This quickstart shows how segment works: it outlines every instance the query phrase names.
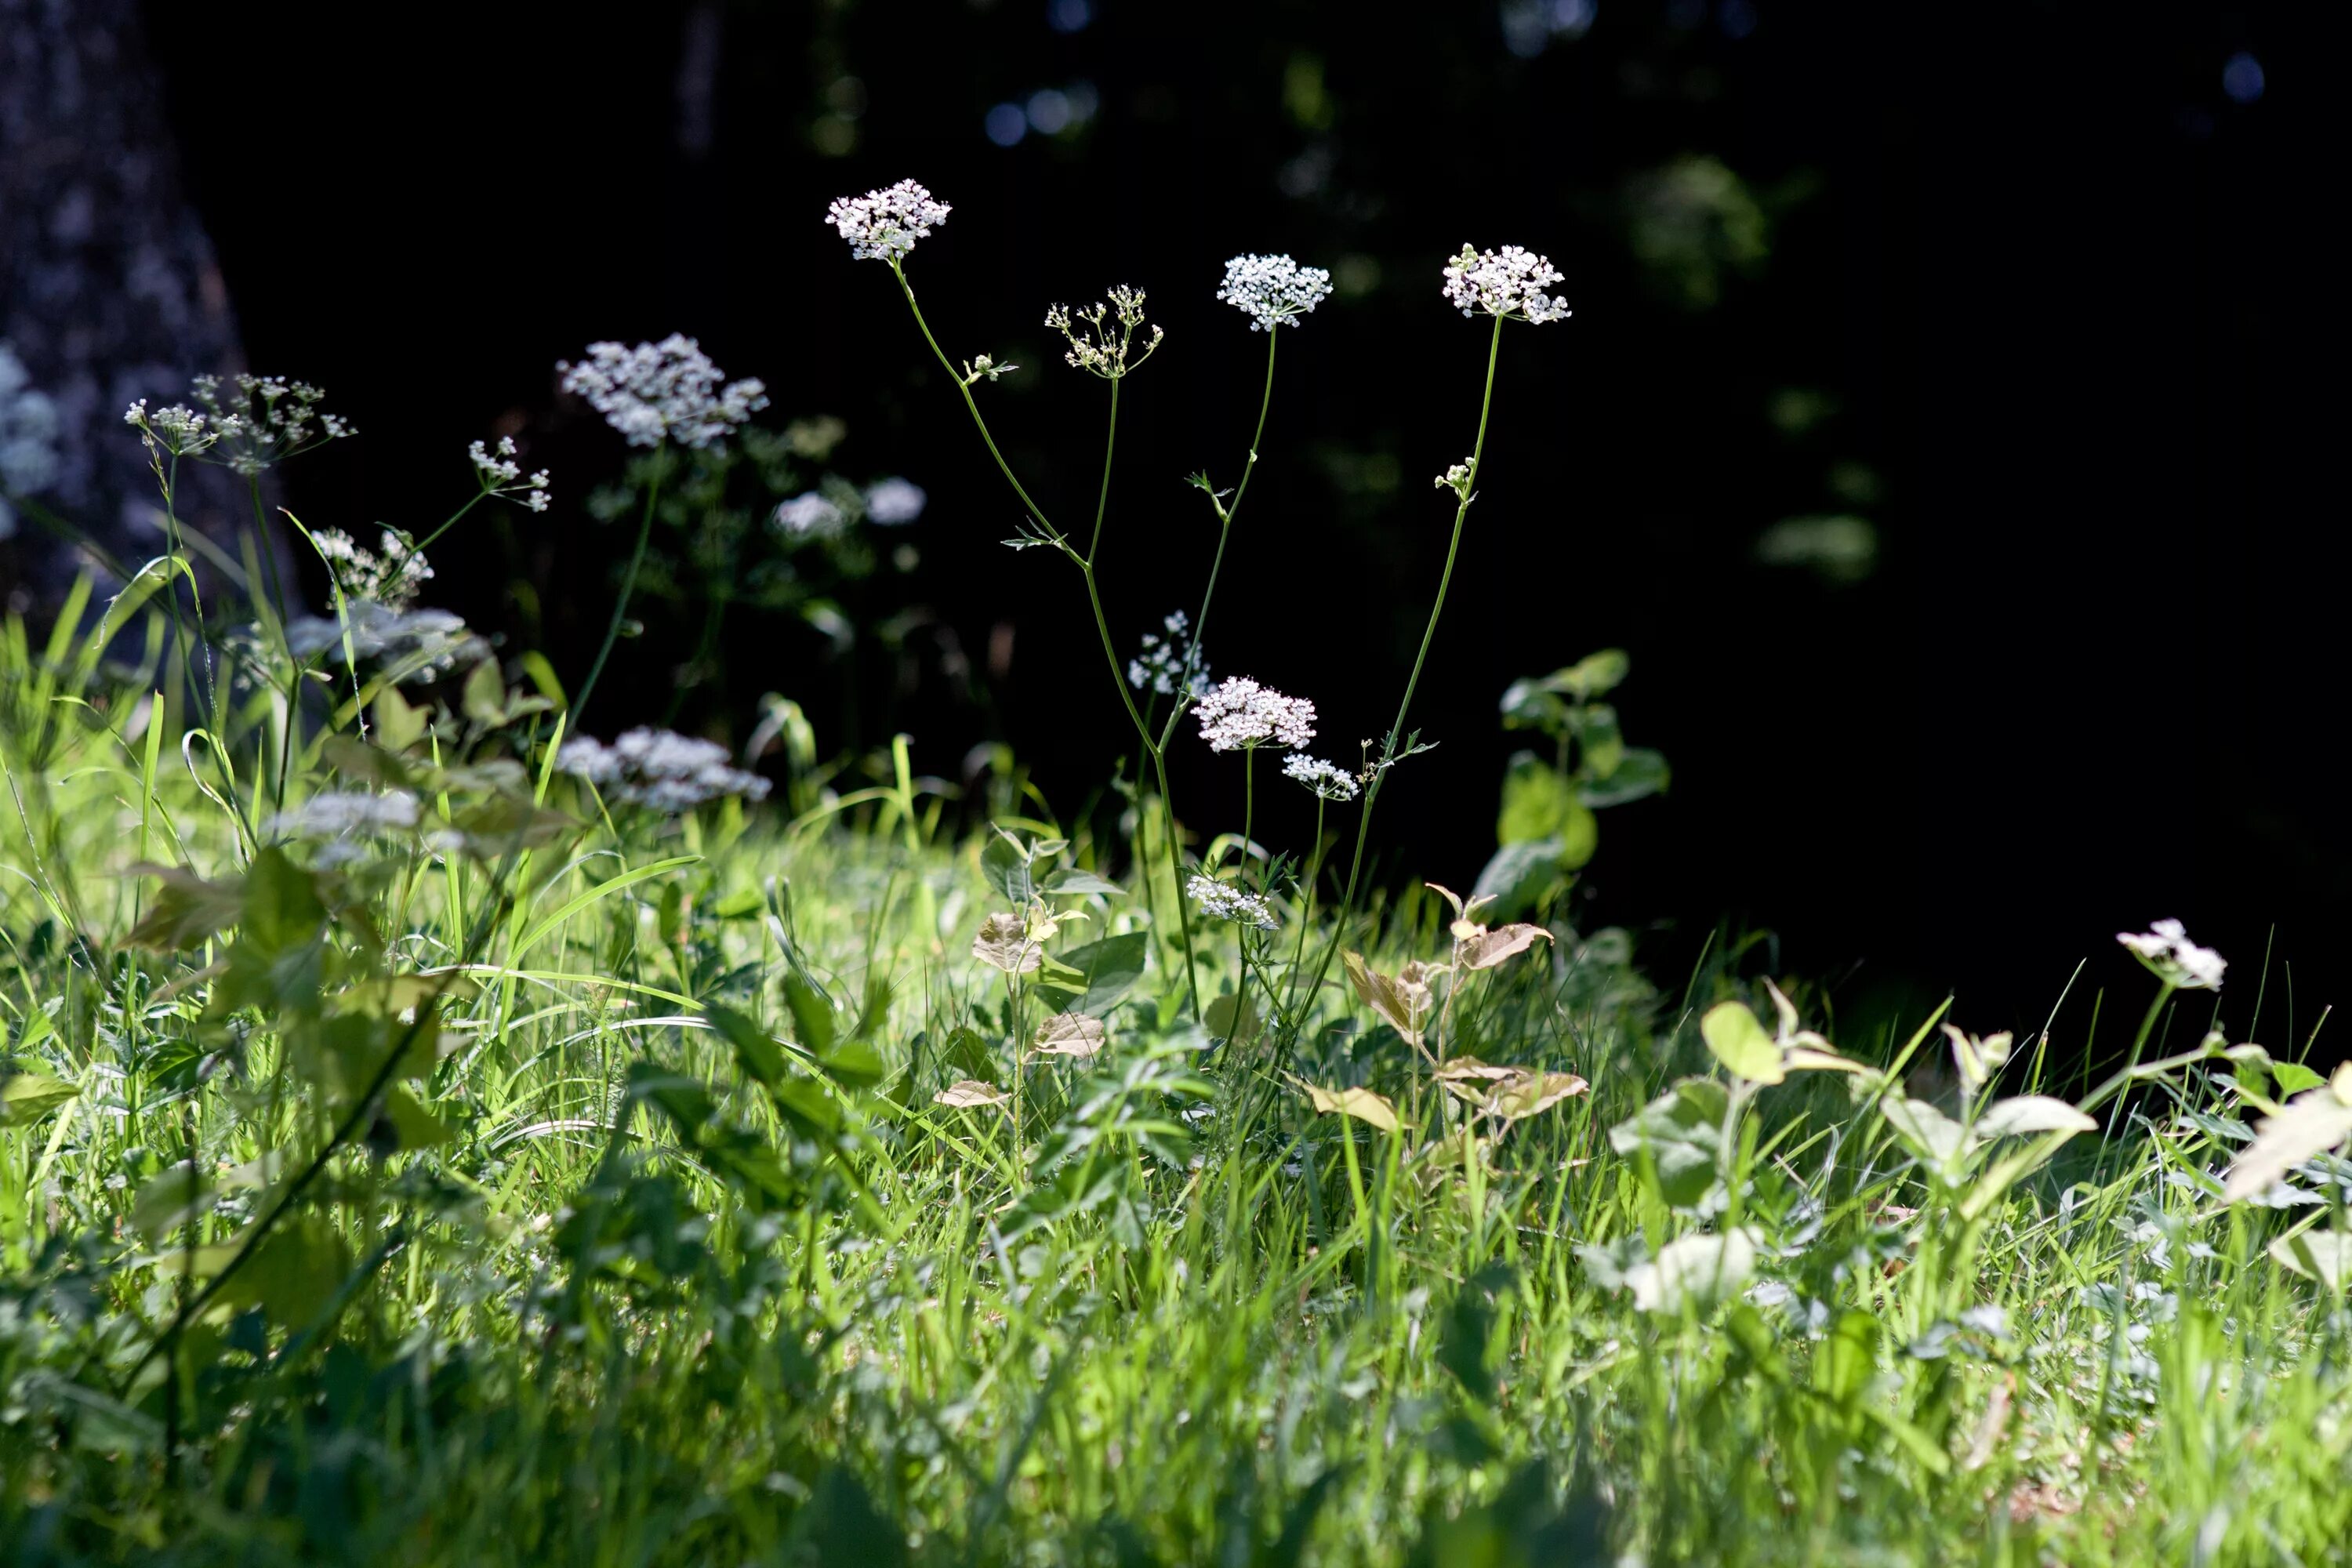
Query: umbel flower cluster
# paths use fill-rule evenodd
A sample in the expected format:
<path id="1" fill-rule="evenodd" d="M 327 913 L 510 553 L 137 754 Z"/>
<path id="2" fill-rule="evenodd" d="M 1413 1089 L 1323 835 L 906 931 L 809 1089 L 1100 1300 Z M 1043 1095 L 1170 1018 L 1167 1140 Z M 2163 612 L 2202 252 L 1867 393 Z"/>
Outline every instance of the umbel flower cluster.
<path id="1" fill-rule="evenodd" d="M 714 799 L 735 795 L 755 802 L 765 797 L 771 787 L 768 780 L 729 764 L 727 750 L 714 742 L 666 731 L 642 727 L 625 732 L 609 745 L 584 736 L 566 742 L 557 753 L 556 767 L 588 781 L 616 800 L 665 812 L 682 812 Z"/>
<path id="2" fill-rule="evenodd" d="M 478 439 L 470 444 L 468 456 L 485 494 L 509 498 L 530 511 L 544 512 L 550 504 L 551 473 L 542 468 L 525 478 L 520 463 L 514 460 L 518 449 L 511 437 L 499 437 L 494 452 Z"/>
<path id="3" fill-rule="evenodd" d="M 436 574 L 408 535 L 389 528 L 382 529 L 378 551 L 368 551 L 341 530 L 329 528 L 318 530 L 311 535 L 317 552 L 326 563 L 347 598 L 372 602 L 396 610 L 409 607 L 423 584 Z"/>
<path id="4" fill-rule="evenodd" d="M 1562 276 L 1546 258 L 1510 245 L 1497 250 L 1481 251 L 1467 244 L 1444 268 L 1444 295 L 1467 317 L 1482 312 L 1494 317 L 1522 320 L 1536 325 L 1568 319 L 1571 313 L 1564 298 L 1549 296 L 1545 290 L 1562 280 Z"/>
<path id="5" fill-rule="evenodd" d="M 1345 803 L 1355 799 L 1360 790 L 1360 782 L 1356 775 L 1326 760 L 1295 752 L 1285 761 L 1284 773 L 1286 776 L 1302 784 L 1324 800 Z"/>
<path id="6" fill-rule="evenodd" d="M 1286 255 L 1246 255 L 1230 258 L 1216 298 L 1239 309 L 1251 318 L 1252 330 L 1270 331 L 1283 323 L 1297 326 L 1299 318 L 1312 311 L 1331 291 L 1330 273 L 1326 269 L 1301 266 L 1289 256 Z"/>
<path id="7" fill-rule="evenodd" d="M 1316 707 L 1311 700 L 1287 697 L 1245 677 L 1234 677 L 1219 683 L 1202 696 L 1196 711 L 1202 736 L 1213 751 L 1224 752 L 1274 743 L 1286 749 L 1301 748 L 1315 737 Z"/>
<path id="8" fill-rule="evenodd" d="M 723 373 L 701 352 L 696 340 L 674 333 L 658 343 L 640 343 L 632 348 L 612 341 L 591 343 L 583 363 L 558 362 L 562 390 L 583 395 L 631 446 L 654 447 L 667 439 L 692 448 L 705 448 L 731 435 L 754 412 L 768 405 L 763 383 L 754 377 L 723 384 Z"/>
<path id="9" fill-rule="evenodd" d="M 1129 662 L 1127 674 L 1130 686 L 1160 696 L 1174 696 L 1181 688 L 1187 695 L 1196 695 L 1207 689 L 1210 673 L 1204 651 L 1192 642 L 1190 621 L 1184 611 L 1175 610 L 1162 620 L 1166 636 L 1146 632 L 1140 641 L 1139 656 Z M 1187 648 L 1191 650 L 1189 668 L 1185 668 Z"/>
<path id="10" fill-rule="evenodd" d="M 906 257 L 918 240 L 929 237 L 934 226 L 944 224 L 952 208 L 933 199 L 927 188 L 913 180 L 904 180 L 887 188 L 872 191 L 863 196 L 838 198 L 829 205 L 825 217 L 851 245 L 856 259 L 878 259 L 894 264 Z"/>
<path id="11" fill-rule="evenodd" d="M 2195 944 L 2187 938 L 2184 923 L 2168 918 L 2154 921 L 2149 933 L 2118 933 L 2116 940 L 2166 982 L 2182 989 L 2220 989 L 2227 963 L 2216 951 Z"/>
<path id="12" fill-rule="evenodd" d="M 1267 900 L 1197 872 L 1188 879 L 1186 892 L 1207 917 L 1264 930 L 1276 930 L 1278 922 Z"/>
<path id="13" fill-rule="evenodd" d="M 342 417 L 320 409 L 325 394 L 316 385 L 280 377 L 241 374 L 234 378 L 234 393 L 225 395 L 219 376 L 203 375 L 191 379 L 191 392 L 201 409 L 175 404 L 150 413 L 145 398 L 135 401 L 125 409 L 125 422 L 139 430 L 151 456 L 199 457 L 226 465 L 245 475 L 255 476 L 281 460 L 357 433 Z"/>
<path id="14" fill-rule="evenodd" d="M 1164 339 L 1164 330 L 1153 324 L 1139 353 L 1130 365 L 1129 358 L 1139 332 L 1148 324 L 1144 314 L 1145 292 L 1121 284 L 1108 290 L 1109 300 L 1075 310 L 1060 303 L 1049 307 L 1044 324 L 1062 333 L 1068 343 L 1066 363 L 1108 380 L 1118 380 L 1149 358 Z"/>

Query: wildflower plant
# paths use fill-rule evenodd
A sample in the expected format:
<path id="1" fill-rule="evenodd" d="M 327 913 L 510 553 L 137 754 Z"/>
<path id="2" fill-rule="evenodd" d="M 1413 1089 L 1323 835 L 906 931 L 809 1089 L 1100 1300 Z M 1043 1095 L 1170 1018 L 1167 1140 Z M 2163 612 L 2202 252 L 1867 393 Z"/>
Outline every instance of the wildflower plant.
<path id="1" fill-rule="evenodd" d="M 1220 527 L 1197 610 L 1183 623 L 1189 638 L 1181 656 L 1121 661 L 1102 604 L 1097 568 L 1108 513 L 1122 384 L 1165 340 L 1160 328 L 1147 325 L 1142 291 L 1123 286 L 1087 310 L 1051 307 L 1045 322 L 1066 340 L 1066 362 L 1108 383 L 1108 425 L 1093 521 L 1083 541 L 1055 524 L 1007 461 L 973 395 L 975 386 L 1000 372 L 992 357 L 953 360 L 942 347 L 921 310 L 907 266 L 916 244 L 946 222 L 950 209 L 913 180 L 834 202 L 824 216 L 859 258 L 887 264 L 924 341 L 957 387 L 982 442 L 1025 512 L 1016 548 L 1050 548 L 1077 569 L 1116 690 L 1153 774 L 1189 994 L 1196 1016 L 1202 1011 L 1191 924 L 1191 904 L 1164 758 L 1182 716 L 1197 703 L 1211 749 L 1250 751 L 1269 742 L 1296 747 L 1312 737 L 1312 708 L 1243 680 L 1208 689 L 1197 656 L 1234 525 L 1257 463 L 1272 398 L 1280 326 L 1297 326 L 1329 296 L 1329 275 L 1284 254 L 1250 254 L 1231 258 L 1215 297 L 1242 311 L 1268 342 L 1260 411 L 1239 478 L 1228 490 L 1199 472 L 1189 481 L 1205 496 Z M 1341 904 L 1341 925 L 1353 914 L 1373 805 L 1387 771 L 1422 747 L 1403 728 L 1444 605 L 1481 462 L 1503 324 L 1555 322 L 1570 313 L 1564 300 L 1545 291 L 1561 277 L 1545 258 L 1509 247 L 1487 254 L 1467 247 L 1444 268 L 1444 298 L 1468 314 L 1486 313 L 1495 321 L 1473 455 L 1440 482 L 1457 493 L 1454 526 L 1426 629 L 1394 723 L 1356 784 L 1361 794 L 1357 838 Z M 1321 808 L 1356 796 L 1318 774 L 1319 875 Z M 1244 844 L 1255 793 L 1244 766 Z M 1309 995 L 1318 992 L 1337 942 L 1323 953 Z M 1156 721 L 1156 697 L 1172 698 L 1165 719 Z M 1146 642 L 1146 657 L 1163 645 Z"/>

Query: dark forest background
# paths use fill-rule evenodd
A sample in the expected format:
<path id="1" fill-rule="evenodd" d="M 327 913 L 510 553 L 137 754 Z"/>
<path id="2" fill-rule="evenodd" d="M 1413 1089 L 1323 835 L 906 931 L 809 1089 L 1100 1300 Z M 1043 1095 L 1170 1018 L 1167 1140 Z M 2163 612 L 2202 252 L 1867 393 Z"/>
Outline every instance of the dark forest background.
<path id="1" fill-rule="evenodd" d="M 1001 546 L 1017 516 L 880 268 L 854 262 L 821 219 L 827 200 L 912 175 L 957 209 L 911 266 L 947 348 L 1034 367 L 991 392 L 992 417 L 1050 510 L 1091 500 L 1102 420 L 1100 384 L 1061 367 L 1039 324 L 1045 304 L 1137 283 L 1171 339 L 1128 388 L 1105 584 L 1123 644 L 1192 597 L 1213 533 L 1190 471 L 1233 478 L 1249 433 L 1264 342 L 1212 294 L 1227 255 L 1280 249 L 1338 272 L 1341 295 L 1286 340 L 1264 460 L 1207 641 L 1213 665 L 1317 700 L 1330 756 L 1385 725 L 1428 605 L 1451 511 L 1429 479 L 1469 447 L 1486 336 L 1438 299 L 1438 268 L 1465 240 L 1544 250 L 1566 271 L 1570 323 L 1507 334 L 1486 477 L 1416 720 L 1441 748 L 1401 774 L 1382 810 L 1387 870 L 1468 886 L 1491 847 L 1503 686 L 1612 644 L 1631 651 L 1627 734 L 1672 759 L 1672 795 L 1607 815 L 1578 919 L 1636 927 L 1664 980 L 1721 916 L 1771 927 L 1784 968 L 1837 977 L 1851 1009 L 1958 992 L 1971 1027 L 2036 1026 L 2083 956 L 2094 984 L 2125 972 L 2108 933 L 2175 914 L 2253 980 L 2274 934 L 2305 1030 L 2352 945 L 2351 857 L 2336 771 L 2347 547 L 2333 468 L 2341 440 L 2340 103 L 2326 8 L 2285 4 L 1940 7 L 1764 0 L 1530 0 L 1390 7 L 1029 0 L 480 8 L 457 13 L 149 5 L 143 18 L 187 189 L 212 238 L 249 365 L 323 384 L 362 436 L 285 471 L 286 500 L 313 524 L 432 526 L 464 492 L 466 441 L 509 430 L 559 486 L 552 512 L 488 516 L 438 546 L 432 599 L 580 674 L 594 651 L 629 531 L 582 508 L 623 454 L 593 416 L 558 403 L 551 365 L 595 338 L 695 334 L 728 373 L 768 381 L 773 421 L 837 416 L 845 474 L 914 478 L 932 503 L 864 594 L 853 645 L 790 615 L 738 616 L 718 682 L 685 692 L 658 618 L 607 674 L 595 728 L 660 715 L 740 737 L 767 689 L 806 704 L 827 752 L 913 733 L 919 767 L 953 776 L 975 742 L 1008 741 L 1065 811 L 1102 786 L 1120 724 L 1068 569 Z M 1177 793 L 1196 822 L 1239 813 L 1235 771 L 1185 752 Z"/>

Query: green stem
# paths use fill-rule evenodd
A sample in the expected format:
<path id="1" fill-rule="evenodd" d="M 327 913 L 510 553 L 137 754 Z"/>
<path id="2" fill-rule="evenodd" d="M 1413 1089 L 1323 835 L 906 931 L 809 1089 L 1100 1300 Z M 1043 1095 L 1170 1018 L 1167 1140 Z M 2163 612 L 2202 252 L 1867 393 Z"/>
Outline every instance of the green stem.
<path id="1" fill-rule="evenodd" d="M 1345 938 L 1346 928 L 1353 914 L 1374 805 L 1396 756 L 1413 697 L 1444 608 L 1475 488 L 1482 466 L 1504 318 L 1496 317 L 1490 343 L 1478 426 L 1467 478 L 1462 489 L 1442 576 L 1426 628 L 1412 668 L 1395 721 L 1384 740 L 1381 754 L 1368 781 L 1348 879 L 1332 940 L 1325 949 L 1307 994 L 1310 1003 L 1318 994 L 1329 964 Z"/>
<path id="2" fill-rule="evenodd" d="M 1090 571 L 1097 558 L 1106 515 L 1112 472 L 1118 413 L 1118 398 L 1121 377 L 1112 377 L 1110 381 L 1110 404 L 1102 476 L 1098 495 L 1097 508 L 1085 563 Z"/>
<path id="3" fill-rule="evenodd" d="M 1202 1016 L 1192 931 L 1190 921 L 1190 908 L 1183 883 L 1181 851 L 1177 840 L 1177 828 L 1169 790 L 1162 749 L 1148 747 L 1154 767 L 1162 805 L 1165 826 L 1166 852 L 1179 918 L 1189 997 L 1193 1017 L 1197 1022 Z"/>
<path id="4" fill-rule="evenodd" d="M 1033 520 L 1057 542 L 1062 538 L 1020 482 L 998 447 L 971 393 L 970 384 L 940 349 L 924 317 L 900 262 L 895 259 L 889 263 L 907 300 L 919 330 L 951 382 L 955 384 L 992 458 Z"/>
<path id="5" fill-rule="evenodd" d="M 662 479 L 661 466 L 656 466 L 648 485 L 647 496 L 637 537 L 602 646 L 570 713 L 571 727 L 575 733 L 585 733 L 581 726 L 586 705 L 602 674 L 617 638 L 647 550 Z"/>

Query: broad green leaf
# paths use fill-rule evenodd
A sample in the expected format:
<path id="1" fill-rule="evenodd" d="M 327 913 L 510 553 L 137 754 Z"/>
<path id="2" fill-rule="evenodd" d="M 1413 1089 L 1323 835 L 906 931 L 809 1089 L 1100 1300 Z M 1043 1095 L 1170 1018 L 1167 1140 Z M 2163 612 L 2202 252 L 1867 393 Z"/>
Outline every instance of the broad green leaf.
<path id="1" fill-rule="evenodd" d="M 409 703 L 394 686 L 387 683 L 377 693 L 372 704 L 373 737 L 378 744 L 393 752 L 404 752 L 422 740 L 427 728 L 426 711 Z"/>
<path id="2" fill-rule="evenodd" d="M 826 1076 L 845 1088 L 858 1089 L 867 1089 L 880 1083 L 887 1072 L 887 1067 L 877 1048 L 866 1038 L 852 1038 L 838 1041 L 820 1057 L 818 1065 Z"/>
<path id="3" fill-rule="evenodd" d="M 144 863 L 131 867 L 130 875 L 156 877 L 162 884 L 149 899 L 145 911 L 125 939 L 129 945 L 161 952 L 179 951 L 195 946 L 236 922 L 244 908 L 246 880 L 241 875 L 213 881 L 201 878 L 191 869 Z"/>
<path id="4" fill-rule="evenodd" d="M 1842 1409 L 1852 1409 L 1858 1404 L 1878 1370 L 1879 1324 L 1870 1312 L 1852 1309 L 1841 1313 L 1815 1357 L 1814 1386 L 1828 1401 Z"/>
<path id="5" fill-rule="evenodd" d="M 959 1026 L 949 1035 L 940 1053 L 943 1065 L 959 1072 L 967 1079 L 994 1081 L 997 1069 L 985 1042 L 977 1032 L 967 1026 Z"/>
<path id="6" fill-rule="evenodd" d="M 1757 1251 L 1756 1235 L 1745 1226 L 1721 1234 L 1685 1237 L 1663 1247 L 1654 1260 L 1627 1270 L 1626 1280 L 1633 1289 L 1637 1310 L 1675 1317 L 1689 1310 L 1703 1313 L 1718 1302 L 1737 1297 L 1753 1275 Z"/>
<path id="7" fill-rule="evenodd" d="M 1595 652 L 1544 679 L 1543 686 L 1577 702 L 1584 702 L 1604 694 L 1623 681 L 1630 672 L 1630 658 L 1623 649 L 1605 648 Z"/>
<path id="8" fill-rule="evenodd" d="M 2257 1137 L 2234 1160 L 2224 1185 L 2224 1201 L 2235 1203 L 2267 1190 L 2292 1168 L 2352 1138 L 2352 1107 L 2337 1095 L 2332 1085 L 2324 1085 L 2294 1097 L 2276 1115 L 2256 1122 Z"/>
<path id="9" fill-rule="evenodd" d="M 2098 1121 L 2064 1101 L 2052 1097 L 2032 1095 L 2009 1098 L 1995 1102 L 1978 1118 L 1974 1130 L 1980 1139 L 2038 1133 L 2096 1131 Z"/>
<path id="10" fill-rule="evenodd" d="M 2342 1291 L 2352 1279 L 2352 1236 L 2331 1231 L 2309 1230 L 2273 1240 L 2266 1249 L 2273 1258 L 2289 1270 L 2326 1286 L 2330 1290 Z"/>
<path id="11" fill-rule="evenodd" d="M 1057 872 L 1047 880 L 1041 890 L 1054 896 L 1095 895 L 1118 896 L 1124 891 L 1119 885 L 1084 868 L 1069 868 Z"/>
<path id="12" fill-rule="evenodd" d="M 505 689 L 499 667 L 495 659 L 485 658 L 471 670 L 463 684 L 460 706 L 466 717 L 486 726 L 498 725 L 505 721 Z"/>
<path id="13" fill-rule="evenodd" d="M 1671 769 L 1662 753 L 1649 748 L 1627 747 L 1622 750 L 1615 766 L 1604 780 L 1587 780 L 1580 790 L 1585 805 L 1599 809 L 1628 803 L 1668 791 L 1671 784 Z"/>
<path id="14" fill-rule="evenodd" d="M 289 1218 L 270 1232 L 244 1266 L 224 1285 L 215 1300 L 232 1310 L 247 1306 L 260 1306 L 273 1321 L 289 1328 L 310 1323 L 334 1297 L 352 1266 L 349 1248 L 338 1229 L 322 1216 L 303 1215 Z"/>
<path id="15" fill-rule="evenodd" d="M 1780 1047 L 1745 1003 L 1727 1000 L 1710 1008 L 1701 1020 L 1701 1034 L 1712 1054 L 1733 1076 L 1757 1084 L 1778 1084 L 1786 1077 Z"/>
<path id="16" fill-rule="evenodd" d="M 1212 1000 L 1203 1009 L 1202 1022 L 1213 1038 L 1246 1043 L 1256 1038 L 1264 1024 L 1261 1013 L 1255 1001 L 1247 1001 L 1234 994 L 1224 994 Z"/>
<path id="17" fill-rule="evenodd" d="M 1305 1088 L 1316 1112 L 1343 1114 L 1364 1121 L 1381 1131 L 1392 1133 L 1399 1131 L 1402 1125 L 1391 1102 L 1384 1097 L 1368 1089 L 1352 1087 L 1330 1091 L 1309 1084 Z"/>
<path id="18" fill-rule="evenodd" d="M 1027 851 L 1001 828 L 995 829 L 982 847 L 980 858 L 982 876 L 1016 911 L 1024 909 L 1035 896 L 1036 890 Z"/>
<path id="19" fill-rule="evenodd" d="M 1915 1155 L 1946 1175 L 1953 1174 L 1971 1142 L 1968 1130 L 1926 1101 L 1897 1096 L 1889 1096 L 1880 1101 L 1881 1115 Z"/>
<path id="20" fill-rule="evenodd" d="M 208 1212 L 221 1194 L 222 1185 L 209 1172 L 194 1173 L 188 1162 L 179 1162 L 142 1182 L 133 1198 L 130 1218 L 131 1226 L 152 1242 L 160 1245 L 188 1222 Z"/>
<path id="21" fill-rule="evenodd" d="M 1557 693 L 1547 689 L 1541 682 L 1528 678 L 1513 681 L 1502 696 L 1500 708 L 1505 729 L 1534 729 L 1557 736 L 1568 723 L 1568 706 Z"/>
<path id="22" fill-rule="evenodd" d="M 793 1016 L 799 1044 L 811 1054 L 821 1057 L 832 1047 L 836 1032 L 834 1008 L 830 1000 L 796 970 L 787 968 L 782 979 L 782 988 L 789 1011 Z"/>
<path id="23" fill-rule="evenodd" d="M 73 1084 L 39 1070 L 15 1070 L 0 1068 L 0 1127 L 31 1125 L 77 1097 L 79 1091 Z"/>
<path id="24" fill-rule="evenodd" d="M 438 1146 L 454 1139 L 456 1132 L 418 1101 L 404 1089 L 395 1086 L 386 1091 L 382 1102 L 383 1115 L 396 1137 L 400 1150 L 410 1151 Z"/>
<path id="25" fill-rule="evenodd" d="M 1728 1092 L 1714 1079 L 1685 1079 L 1635 1115 L 1610 1130 L 1611 1147 L 1620 1155 L 1633 1160 L 1647 1153 L 1647 1171 L 1662 1201 L 1673 1208 L 1696 1209 L 1716 1184 L 1722 1148 L 1722 1124 L 1728 1108 Z"/>
<path id="26" fill-rule="evenodd" d="M 1580 771 L 1587 781 L 1607 781 L 1617 771 L 1626 752 L 1615 710 L 1608 704 L 1595 702 L 1583 707 L 1577 719 Z"/>
<path id="27" fill-rule="evenodd" d="M 763 1087 L 772 1089 L 788 1076 L 783 1050 L 765 1029 L 746 1015 L 715 1004 L 704 1005 L 704 1016 L 713 1028 L 734 1047 L 739 1063 L 746 1073 Z"/>
<path id="28" fill-rule="evenodd" d="M 1547 896 L 1566 884 L 1570 873 L 1561 863 L 1565 842 L 1557 837 L 1501 846 L 1480 872 L 1472 896 L 1492 900 L 1492 913 L 1507 920 L 1532 910 Z"/>
<path id="29" fill-rule="evenodd" d="M 2319 1074 L 2301 1063 L 2273 1061 L 2269 1068 L 2282 1095 L 2293 1095 L 2319 1086 L 2327 1081 Z"/>
<path id="30" fill-rule="evenodd" d="M 1103 938 L 1071 950 L 1055 960 L 1056 966 L 1076 975 L 1053 974 L 1042 982 L 1076 997 L 1066 1010 L 1097 1017 L 1107 1015 L 1145 973 L 1149 951 L 1149 932 L 1134 931 Z"/>
<path id="31" fill-rule="evenodd" d="M 1571 818 L 1584 807 L 1571 782 L 1554 767 L 1531 752 L 1523 752 L 1512 756 L 1506 774 L 1496 829 L 1497 842 L 1507 845 L 1569 836 Z"/>

